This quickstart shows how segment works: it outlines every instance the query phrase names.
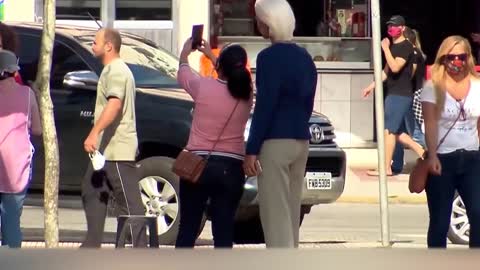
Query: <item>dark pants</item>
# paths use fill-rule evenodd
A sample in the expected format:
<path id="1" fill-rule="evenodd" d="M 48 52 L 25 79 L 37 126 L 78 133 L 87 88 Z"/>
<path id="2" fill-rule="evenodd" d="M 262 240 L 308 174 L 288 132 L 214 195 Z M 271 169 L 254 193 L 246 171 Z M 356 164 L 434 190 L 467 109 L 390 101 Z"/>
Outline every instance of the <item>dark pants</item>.
<path id="1" fill-rule="evenodd" d="M 0 226 L 2 239 L 1 240 L 1 246 L 7 246 L 11 248 L 20 248 L 22 244 L 22 239 L 23 237 L 21 229 L 21 218 L 23 207 L 24 201 L 27 193 L 28 187 L 21 192 L 16 194 L 6 193 L 0 193 L 0 216 L 1 224 Z"/>
<path id="2" fill-rule="evenodd" d="M 192 184 L 184 180 L 180 181 L 180 221 L 179 232 L 176 243 L 176 248 L 190 248 L 195 245 L 195 241 L 199 233 L 201 222 L 206 209 L 207 202 L 209 199 L 209 209 L 211 214 L 212 224 L 212 231 L 214 239 L 214 246 L 217 248 L 231 248 L 233 245 L 234 217 L 244 190 L 245 176 L 242 166 L 243 161 L 227 157 L 211 156 L 204 171 L 197 184 Z"/>
<path id="3" fill-rule="evenodd" d="M 465 205 L 470 224 L 470 247 L 480 247 L 480 171 L 480 152 L 460 150 L 449 154 L 440 154 L 439 156 L 442 166 L 442 174 L 439 176 L 429 176 L 426 189 L 430 218 L 428 233 L 428 246 L 432 248 L 445 248 L 447 244 L 447 235 L 449 228 L 455 191 L 457 190 Z"/>
<path id="4" fill-rule="evenodd" d="M 87 236 L 81 247 L 92 248 L 100 247 L 102 243 L 105 221 L 107 213 L 107 205 L 109 200 L 110 194 L 113 194 L 120 215 L 144 215 L 145 211 L 141 199 L 138 181 L 139 181 L 135 162 L 119 162 L 107 161 L 103 170 L 98 171 L 94 171 L 91 164 L 88 169 L 82 187 L 82 199 L 87 221 Z M 146 247 L 146 229 L 143 227 L 131 226 L 130 231 L 134 247 Z"/>

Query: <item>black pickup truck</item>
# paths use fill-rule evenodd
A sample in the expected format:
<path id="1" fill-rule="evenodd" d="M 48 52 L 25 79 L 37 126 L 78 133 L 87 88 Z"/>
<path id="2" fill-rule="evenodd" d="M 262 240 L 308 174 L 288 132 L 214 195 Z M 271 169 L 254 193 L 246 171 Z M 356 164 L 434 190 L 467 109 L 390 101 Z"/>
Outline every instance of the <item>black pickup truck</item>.
<path id="1" fill-rule="evenodd" d="M 178 229 L 179 220 L 178 177 L 170 171 L 172 162 L 187 142 L 192 116 L 193 104 L 191 98 L 177 85 L 176 76 L 178 65 L 177 58 L 144 38 L 122 32 L 122 42 L 121 57 L 128 64 L 134 75 L 137 87 L 136 111 L 139 142 L 139 151 L 138 162 L 141 172 L 141 178 L 132 180 L 139 181 L 139 187 L 147 215 L 158 216 L 158 228 L 161 244 L 170 244 L 174 242 Z M 83 141 L 92 126 L 97 82 L 103 67 L 90 50 L 97 29 L 67 26 L 57 26 L 53 57 L 51 84 L 51 94 L 54 105 L 54 111 L 60 149 L 60 192 L 79 192 L 81 182 L 89 160 L 83 149 Z M 325 116 L 315 113 L 311 119 L 311 131 L 312 137 L 303 195 L 302 218 L 316 204 L 334 202 L 343 192 L 345 180 L 345 154 L 334 142 L 335 137 L 333 127 Z M 241 205 L 237 215 L 235 238 L 238 243 L 262 241 L 262 233 L 258 213 L 256 178 L 248 178 L 245 186 L 245 190 Z M 19 35 L 20 47 L 19 56 L 22 76 L 25 81 L 32 81 L 36 76 L 42 28 L 40 24 L 24 24 L 10 24 Z M 36 148 L 33 178 L 31 186 L 31 190 L 43 190 L 44 157 L 42 144 L 38 140 L 34 142 Z M 248 124 L 246 132 L 248 137 Z"/>

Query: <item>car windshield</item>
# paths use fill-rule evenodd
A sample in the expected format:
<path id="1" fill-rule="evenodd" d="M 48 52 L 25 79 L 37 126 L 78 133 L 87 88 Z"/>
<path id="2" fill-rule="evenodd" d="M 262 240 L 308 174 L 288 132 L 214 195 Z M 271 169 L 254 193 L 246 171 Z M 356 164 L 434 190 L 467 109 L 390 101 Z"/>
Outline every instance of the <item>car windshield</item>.
<path id="1" fill-rule="evenodd" d="M 138 87 L 152 88 L 161 87 L 178 87 L 176 76 L 178 70 L 179 62 L 177 58 L 165 50 L 153 47 L 145 43 L 129 37 L 127 36 L 122 36 L 122 45 L 120 53 L 120 56 L 130 68 L 133 74 Z M 75 37 L 78 41 L 89 48 L 92 46 L 94 39 L 94 35 L 84 35 Z"/>

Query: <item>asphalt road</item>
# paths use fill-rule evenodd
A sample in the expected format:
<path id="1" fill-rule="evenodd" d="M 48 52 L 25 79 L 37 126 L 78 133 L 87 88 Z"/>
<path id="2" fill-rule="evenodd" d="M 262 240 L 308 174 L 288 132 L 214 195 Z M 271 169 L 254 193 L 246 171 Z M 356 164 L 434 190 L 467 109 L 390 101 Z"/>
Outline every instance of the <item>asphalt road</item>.
<path id="1" fill-rule="evenodd" d="M 352 204 L 337 203 L 333 204 L 315 206 L 310 214 L 306 216 L 301 229 L 301 242 L 308 244 L 332 245 L 342 243 L 357 243 L 376 242 L 380 241 L 380 214 L 379 205 L 373 204 Z M 396 204 L 390 206 L 391 238 L 396 243 L 409 243 L 422 245 L 426 244 L 426 232 L 428 221 L 428 217 L 426 205 L 406 205 Z M 84 234 L 86 226 L 83 210 L 79 209 L 80 203 L 77 198 L 63 197 L 60 202 L 61 207 L 59 211 L 60 217 L 59 221 L 61 232 L 60 236 L 62 241 L 80 241 Z M 43 209 L 38 206 L 26 206 L 22 218 L 22 225 L 26 241 L 37 241 L 43 238 Z M 116 229 L 116 221 L 110 217 L 106 223 L 107 234 L 105 240 L 111 242 L 114 238 L 114 233 Z M 210 223 L 207 223 L 199 242 L 208 246 L 212 242 Z"/>
<path id="2" fill-rule="evenodd" d="M 314 207 L 311 213 L 307 215 L 301 228 L 301 238 L 303 242 L 333 242 L 337 241 L 356 242 L 375 242 L 381 240 L 380 225 L 380 207 L 376 204 L 349 204 L 335 203 L 337 204 L 321 205 Z M 426 234 L 428 223 L 428 213 L 426 205 L 414 205 L 392 204 L 389 208 L 390 215 L 389 216 L 391 232 L 391 241 L 400 242 L 422 244 L 426 244 Z"/>

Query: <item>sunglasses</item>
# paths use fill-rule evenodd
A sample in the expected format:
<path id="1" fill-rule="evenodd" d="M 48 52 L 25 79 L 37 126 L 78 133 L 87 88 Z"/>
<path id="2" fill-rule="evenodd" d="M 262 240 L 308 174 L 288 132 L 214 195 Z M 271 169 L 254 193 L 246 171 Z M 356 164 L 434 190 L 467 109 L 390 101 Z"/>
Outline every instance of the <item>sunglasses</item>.
<path id="1" fill-rule="evenodd" d="M 449 61 L 453 61 L 457 59 L 462 61 L 466 61 L 468 57 L 468 54 L 464 53 L 462 54 L 449 54 L 445 55 L 445 59 Z"/>

